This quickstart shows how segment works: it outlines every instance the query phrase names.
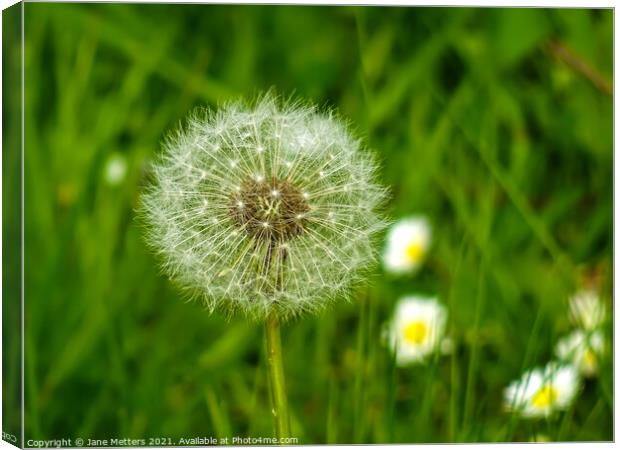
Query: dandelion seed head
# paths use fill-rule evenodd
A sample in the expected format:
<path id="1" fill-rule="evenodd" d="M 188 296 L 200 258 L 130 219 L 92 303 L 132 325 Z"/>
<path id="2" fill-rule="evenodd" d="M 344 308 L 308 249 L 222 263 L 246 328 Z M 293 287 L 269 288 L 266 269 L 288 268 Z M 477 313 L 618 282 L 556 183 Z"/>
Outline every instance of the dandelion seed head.
<path id="1" fill-rule="evenodd" d="M 282 102 L 269 93 L 251 104 L 241 102 L 229 103 L 217 110 L 201 111 L 190 116 L 186 126 L 167 138 L 162 156 L 153 167 L 153 182 L 142 198 L 142 212 L 148 224 L 148 242 L 161 256 L 164 268 L 178 284 L 203 301 L 210 310 L 219 309 L 229 313 L 238 312 L 260 319 L 274 313 L 284 320 L 302 313 L 320 310 L 332 300 L 346 294 L 352 284 L 360 280 L 376 258 L 375 236 L 386 224 L 377 210 L 386 197 L 386 190 L 376 182 L 377 166 L 373 158 L 349 132 L 345 124 L 337 116 L 300 103 Z"/>

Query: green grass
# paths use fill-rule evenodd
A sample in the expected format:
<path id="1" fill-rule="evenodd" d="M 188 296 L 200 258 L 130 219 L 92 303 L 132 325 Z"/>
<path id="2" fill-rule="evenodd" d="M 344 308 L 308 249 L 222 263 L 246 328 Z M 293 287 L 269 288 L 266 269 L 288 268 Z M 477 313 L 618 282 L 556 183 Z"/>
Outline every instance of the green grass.
<path id="1" fill-rule="evenodd" d="M 352 303 L 341 302 L 319 316 L 301 319 L 282 328 L 292 428 L 300 443 L 528 441 L 537 431 L 562 440 L 612 440 L 612 363 L 606 360 L 599 377 L 587 383 L 572 410 L 551 422 L 514 420 L 502 410 L 502 389 L 525 369 L 548 362 L 557 339 L 569 330 L 566 301 L 586 271 L 600 274 L 603 299 L 611 303 L 612 223 L 612 97 L 594 79 L 560 58 L 551 43 L 560 43 L 608 83 L 612 78 L 612 10 L 305 7 L 26 3 L 25 191 L 26 343 L 26 439 L 132 437 L 273 436 L 261 325 L 209 314 L 196 304 L 186 304 L 177 287 L 159 272 L 158 262 L 145 246 L 135 210 L 149 160 L 159 151 L 161 138 L 196 105 L 211 105 L 238 96 L 252 96 L 269 88 L 339 108 L 382 159 L 382 179 L 393 190 L 388 212 L 392 218 L 423 212 L 433 222 L 434 242 L 427 262 L 416 276 L 394 278 L 377 268 L 370 287 L 360 289 Z M 449 308 L 449 331 L 455 342 L 455 352 L 420 366 L 399 368 L 381 343 L 381 330 L 399 296 L 415 292 L 437 294 Z M 115 151 L 127 157 L 128 173 L 121 185 L 111 187 L 104 178 L 105 163 Z"/>

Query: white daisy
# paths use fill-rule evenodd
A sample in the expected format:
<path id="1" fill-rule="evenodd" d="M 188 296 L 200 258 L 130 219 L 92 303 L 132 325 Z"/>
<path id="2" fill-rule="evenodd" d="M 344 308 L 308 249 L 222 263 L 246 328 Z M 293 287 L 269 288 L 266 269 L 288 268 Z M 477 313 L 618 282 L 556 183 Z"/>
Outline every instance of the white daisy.
<path id="1" fill-rule="evenodd" d="M 571 365 L 560 365 L 551 361 L 545 368 L 536 368 L 526 372 L 520 379 L 513 382 L 505 389 L 504 394 L 505 408 L 509 411 L 513 411 L 529 418 L 547 417 L 557 410 L 564 410 L 569 406 L 580 388 L 580 380 L 576 368 Z"/>
<path id="2" fill-rule="evenodd" d="M 413 295 L 402 298 L 396 306 L 393 318 L 387 330 L 387 338 L 392 351 L 396 352 L 396 364 L 401 366 L 413 363 L 422 363 L 428 355 L 441 348 L 444 344 L 444 336 L 447 319 L 447 309 L 435 298 L 422 297 Z"/>
<path id="3" fill-rule="evenodd" d="M 127 171 L 127 162 L 126 157 L 118 153 L 113 153 L 108 159 L 105 166 L 105 180 L 109 185 L 114 186 L 120 184 L 124 179 L 126 175 Z"/>
<path id="4" fill-rule="evenodd" d="M 387 237 L 387 244 L 383 256 L 383 262 L 387 271 L 398 274 L 416 271 L 425 259 L 431 240 L 431 228 L 427 219 L 420 216 L 416 216 L 400 220 L 391 227 Z"/>
<path id="5" fill-rule="evenodd" d="M 598 370 L 600 358 L 604 351 L 605 345 L 604 337 L 601 330 L 597 330 L 590 334 L 587 333 L 582 330 L 576 330 L 558 341 L 556 348 L 556 355 L 563 361 L 572 363 L 584 376 L 590 377 L 596 374 Z"/>
<path id="6" fill-rule="evenodd" d="M 606 317 L 605 307 L 597 292 L 590 290 L 583 290 L 576 293 L 570 300 L 569 304 L 571 320 L 577 325 L 586 330 L 592 330 L 602 325 Z"/>

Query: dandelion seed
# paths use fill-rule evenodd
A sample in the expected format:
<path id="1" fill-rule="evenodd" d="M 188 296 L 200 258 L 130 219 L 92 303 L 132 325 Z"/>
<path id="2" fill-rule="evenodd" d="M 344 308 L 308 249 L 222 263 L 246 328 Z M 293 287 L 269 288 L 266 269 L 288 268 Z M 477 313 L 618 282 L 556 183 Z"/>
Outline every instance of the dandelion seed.
<path id="1" fill-rule="evenodd" d="M 576 293 L 569 301 L 570 317 L 573 323 L 587 331 L 593 330 L 602 325 L 606 318 L 606 314 L 605 307 L 598 294 L 592 290 L 583 290 Z"/>
<path id="2" fill-rule="evenodd" d="M 588 333 L 578 329 L 558 341 L 555 351 L 559 359 L 572 364 L 586 377 L 592 377 L 598 372 L 600 359 L 604 353 L 605 347 L 605 343 L 604 336 L 601 330 L 596 330 L 592 333 Z"/>
<path id="3" fill-rule="evenodd" d="M 388 233 L 386 246 L 383 255 L 383 262 L 387 271 L 392 273 L 399 274 L 416 271 L 425 259 L 430 244 L 431 236 L 431 228 L 426 218 L 418 216 L 403 219 L 394 224 Z"/>
<path id="4" fill-rule="evenodd" d="M 547 417 L 560 410 L 565 410 L 571 403 L 581 387 L 578 371 L 571 365 L 559 365 L 553 361 L 544 368 L 536 368 L 526 372 L 520 379 L 513 382 L 504 390 L 504 407 L 508 410 L 529 418 Z"/>
<path id="5" fill-rule="evenodd" d="M 376 210 L 387 192 L 375 181 L 377 168 L 370 155 L 360 147 L 359 141 L 349 136 L 344 125 L 333 115 L 323 114 L 313 107 L 300 104 L 282 104 L 269 94 L 252 105 L 232 102 L 215 111 L 199 112 L 190 117 L 186 127 L 166 140 L 163 158 L 153 168 L 155 182 L 143 197 L 142 210 L 149 225 L 148 241 L 161 256 L 166 270 L 178 283 L 203 301 L 210 310 L 219 309 L 228 313 L 241 312 L 252 318 L 264 319 L 274 314 L 284 320 L 302 313 L 320 310 L 330 301 L 348 291 L 376 258 L 374 236 L 386 225 Z M 327 169 L 335 154 L 338 158 L 338 176 L 329 176 Z M 349 179 L 356 179 L 356 189 L 343 194 Z M 197 175 L 205 173 L 204 179 L 196 184 Z M 347 219 L 334 221 L 334 216 Z"/>
<path id="6" fill-rule="evenodd" d="M 386 337 L 391 348 L 396 354 L 396 363 L 401 366 L 416 363 L 423 363 L 430 354 L 441 349 L 444 337 L 447 319 L 447 309 L 435 298 L 431 297 L 409 296 L 401 299 L 397 305 L 392 319 L 387 328 Z"/>

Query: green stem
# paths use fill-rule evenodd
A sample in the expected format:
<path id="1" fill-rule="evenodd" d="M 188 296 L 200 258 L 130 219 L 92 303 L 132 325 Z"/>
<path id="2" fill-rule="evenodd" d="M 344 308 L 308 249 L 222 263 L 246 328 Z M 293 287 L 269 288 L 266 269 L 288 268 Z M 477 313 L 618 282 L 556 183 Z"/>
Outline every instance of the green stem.
<path id="1" fill-rule="evenodd" d="M 269 377 L 271 388 L 272 410 L 276 432 L 276 436 L 280 439 L 290 437 L 290 423 L 285 385 L 284 374 L 282 362 L 282 350 L 280 332 L 280 324 L 278 318 L 274 316 L 270 316 L 265 323 L 266 331 L 267 356 L 269 371 Z"/>

